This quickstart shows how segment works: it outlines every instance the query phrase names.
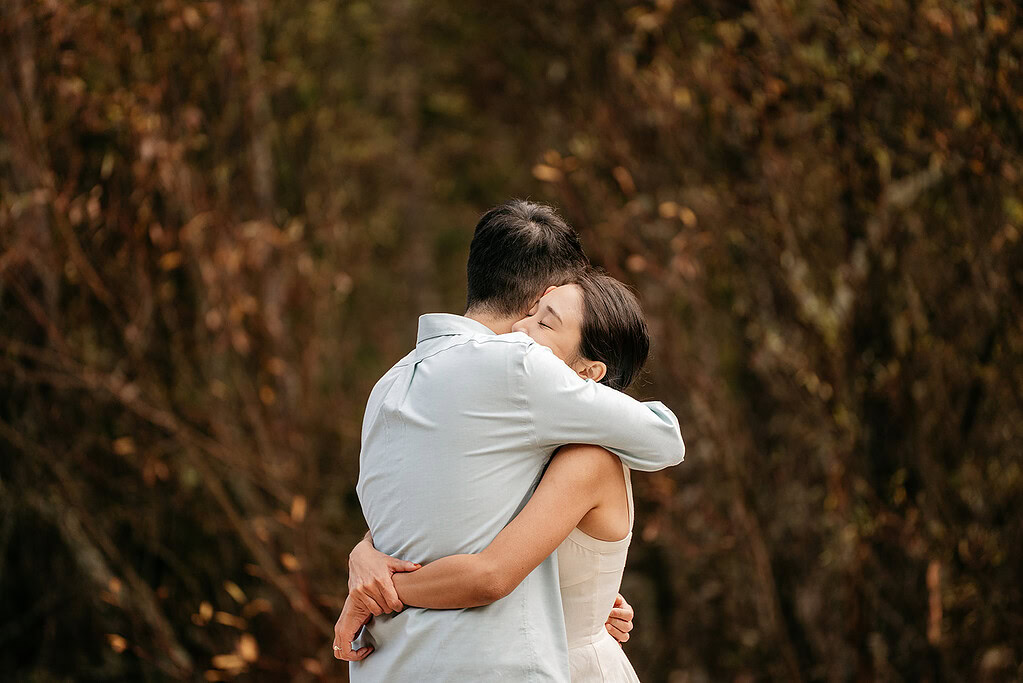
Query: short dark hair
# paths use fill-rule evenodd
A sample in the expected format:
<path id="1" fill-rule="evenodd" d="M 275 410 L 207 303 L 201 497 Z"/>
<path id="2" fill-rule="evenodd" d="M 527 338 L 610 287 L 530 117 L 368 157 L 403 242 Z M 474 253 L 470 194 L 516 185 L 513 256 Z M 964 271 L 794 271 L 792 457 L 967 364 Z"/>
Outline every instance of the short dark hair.
<path id="1" fill-rule="evenodd" d="M 498 315 L 523 315 L 548 286 L 565 284 L 588 265 L 578 236 L 553 207 L 520 199 L 512 199 L 487 211 L 478 222 L 470 247 L 467 269 L 467 311 L 485 310 Z"/>
<path id="2" fill-rule="evenodd" d="M 626 285 L 595 268 L 590 268 L 579 274 L 572 282 L 580 286 L 583 297 L 583 316 L 579 354 L 587 360 L 603 362 L 608 368 L 601 382 L 617 390 L 625 390 L 639 374 L 648 356 L 650 345 L 649 330 L 639 302 L 633 293 Z"/>

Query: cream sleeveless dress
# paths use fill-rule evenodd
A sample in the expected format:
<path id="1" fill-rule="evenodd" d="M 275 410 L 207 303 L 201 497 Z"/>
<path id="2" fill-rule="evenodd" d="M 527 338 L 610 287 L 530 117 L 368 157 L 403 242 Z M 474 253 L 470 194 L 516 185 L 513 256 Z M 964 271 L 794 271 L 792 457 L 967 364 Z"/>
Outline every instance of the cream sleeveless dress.
<path id="1" fill-rule="evenodd" d="M 605 541 L 596 539 L 575 528 L 557 550 L 561 592 L 568 639 L 570 669 L 572 683 L 585 683 L 593 681 L 638 683 L 639 679 L 620 645 L 606 630 L 605 624 L 620 587 L 632 534 L 634 512 L 632 488 L 628 469 L 623 464 L 629 511 L 629 534 L 619 541 Z"/>

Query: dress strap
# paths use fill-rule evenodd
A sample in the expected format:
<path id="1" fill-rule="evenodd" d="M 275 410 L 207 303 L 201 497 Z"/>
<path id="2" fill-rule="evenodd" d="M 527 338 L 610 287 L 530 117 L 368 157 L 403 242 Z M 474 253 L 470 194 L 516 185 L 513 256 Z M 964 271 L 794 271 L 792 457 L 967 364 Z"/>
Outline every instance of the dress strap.
<path id="1" fill-rule="evenodd" d="M 624 463 L 622 463 L 624 479 L 626 487 L 629 518 L 629 530 L 632 531 L 634 523 L 634 506 L 633 493 L 631 481 L 630 470 Z"/>

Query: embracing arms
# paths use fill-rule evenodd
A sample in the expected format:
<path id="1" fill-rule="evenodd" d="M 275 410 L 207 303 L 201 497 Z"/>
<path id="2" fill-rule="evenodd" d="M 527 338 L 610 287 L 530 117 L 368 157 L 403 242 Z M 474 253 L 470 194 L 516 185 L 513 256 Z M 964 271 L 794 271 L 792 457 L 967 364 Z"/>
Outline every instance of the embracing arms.
<path id="1" fill-rule="evenodd" d="M 617 454 L 630 469 L 642 471 L 655 471 L 679 464 L 684 458 L 685 448 L 677 418 L 666 406 L 656 401 L 642 403 L 623 393 L 589 380 L 584 380 L 545 347 L 534 343 L 523 356 L 523 390 L 534 427 L 536 439 L 541 448 L 552 448 L 568 443 L 585 443 L 599 445 Z"/>
<path id="2" fill-rule="evenodd" d="M 507 595 L 534 569 L 559 546 L 584 516 L 604 499 L 610 473 L 622 473 L 618 458 L 601 449 L 589 446 L 569 446 L 561 450 L 552 460 L 535 492 L 523 509 L 484 550 L 477 554 L 452 555 L 435 561 L 414 572 L 393 575 L 394 585 L 401 600 L 405 605 L 438 609 L 474 607 L 491 603 Z"/>
<path id="3" fill-rule="evenodd" d="M 401 602 L 411 606 L 440 609 L 473 607 L 491 603 L 507 595 L 560 544 L 587 513 L 608 499 L 608 489 L 620 486 L 622 470 L 619 458 L 598 447 L 573 445 L 561 449 L 552 460 L 537 489 L 525 507 L 485 549 L 477 554 L 447 556 L 412 571 L 414 565 L 391 558 L 373 549 L 368 537 L 353 551 L 350 565 L 358 587 L 351 590 L 335 629 L 336 656 L 345 659 L 360 659 L 369 653 L 368 648 L 352 653 L 351 641 L 362 624 L 372 616 L 392 611 L 386 592 L 391 584 Z M 633 614 L 631 607 L 619 596 L 606 625 L 607 630 L 622 643 L 629 638 Z"/>
<path id="4" fill-rule="evenodd" d="M 393 574 L 393 581 L 400 600 L 407 605 L 436 609 L 472 607 L 487 604 L 507 595 L 566 538 L 579 521 L 605 497 L 608 482 L 620 482 L 621 462 L 603 448 L 613 449 L 630 468 L 650 471 L 680 463 L 685 453 L 677 418 L 661 403 L 641 404 L 625 394 L 581 378 L 545 347 L 533 344 L 523 356 L 524 393 L 533 422 L 535 439 L 540 447 L 556 447 L 567 442 L 599 444 L 605 448 L 575 445 L 564 447 L 557 453 L 525 508 L 482 552 L 472 555 L 453 555 L 436 561 L 412 573 Z"/>

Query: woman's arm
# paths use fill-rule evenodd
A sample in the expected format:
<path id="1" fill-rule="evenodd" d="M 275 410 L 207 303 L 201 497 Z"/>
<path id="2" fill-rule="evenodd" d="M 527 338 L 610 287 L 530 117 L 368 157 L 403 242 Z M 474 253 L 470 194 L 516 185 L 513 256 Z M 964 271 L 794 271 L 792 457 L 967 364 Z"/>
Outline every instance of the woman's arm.
<path id="1" fill-rule="evenodd" d="M 348 581 L 349 595 L 365 609 L 375 616 L 382 614 L 400 611 L 404 606 L 399 599 L 393 585 L 392 575 L 397 572 L 410 572 L 419 569 L 420 565 L 388 556 L 376 550 L 373 544 L 371 534 L 368 530 L 366 534 L 349 555 L 349 574 Z"/>
<path id="2" fill-rule="evenodd" d="M 555 455 L 535 492 L 521 512 L 498 535 L 487 548 L 478 554 L 449 556 L 432 562 L 413 572 L 393 574 L 394 585 L 402 602 L 407 605 L 426 608 L 443 609 L 472 607 L 489 604 L 507 595 L 535 568 L 554 551 L 586 514 L 599 504 L 607 482 L 616 480 L 610 476 L 622 472 L 619 459 L 599 446 L 571 445 L 563 448 Z"/>

